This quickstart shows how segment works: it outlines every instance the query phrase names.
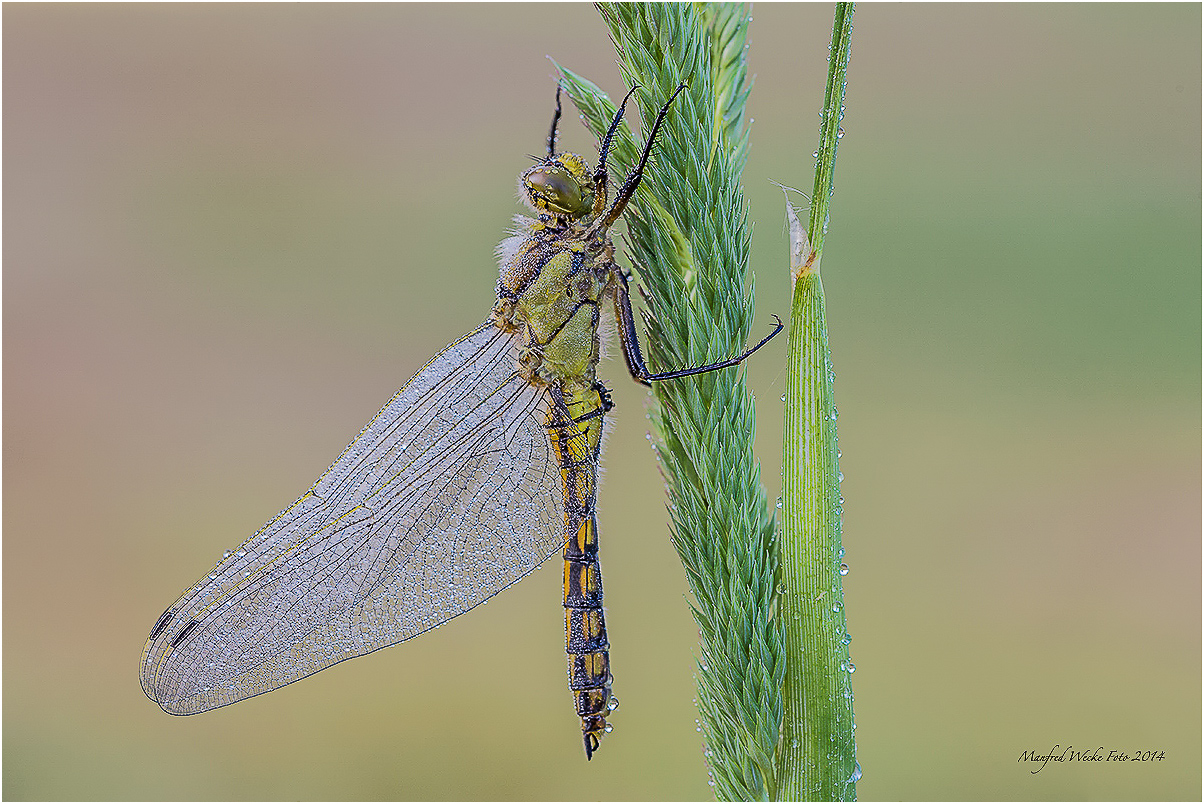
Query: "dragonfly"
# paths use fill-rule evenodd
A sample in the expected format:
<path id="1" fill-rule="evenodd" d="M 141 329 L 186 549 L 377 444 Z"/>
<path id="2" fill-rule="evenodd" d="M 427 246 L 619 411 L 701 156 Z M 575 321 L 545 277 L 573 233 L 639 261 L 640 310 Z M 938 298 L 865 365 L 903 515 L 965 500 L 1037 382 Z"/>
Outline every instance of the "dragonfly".
<path id="1" fill-rule="evenodd" d="M 559 88 L 545 157 L 520 175 L 521 194 L 536 217 L 518 216 L 514 233 L 500 244 L 496 303 L 485 322 L 438 353 L 401 388 L 307 491 L 221 560 L 158 618 L 143 649 L 140 679 L 145 694 L 173 716 L 200 713 L 271 691 L 343 661 L 411 639 L 473 608 L 529 574 L 559 551 L 564 561 L 563 599 L 569 682 L 588 760 L 613 726 L 606 720 L 615 707 L 598 546 L 596 488 L 604 419 L 614 406 L 606 387 L 597 379 L 602 306 L 613 305 L 626 364 L 634 379 L 646 385 L 739 364 L 781 330 L 782 323 L 750 350 L 721 362 L 657 374 L 648 369 L 639 346 L 626 271 L 617 264 L 609 232 L 631 200 L 642 177 L 658 131 L 682 85 L 661 106 L 639 158 L 612 200 L 608 200 L 607 156 L 635 86 L 623 99 L 603 140 L 595 169 L 581 155 L 555 152 L 561 108 Z"/>

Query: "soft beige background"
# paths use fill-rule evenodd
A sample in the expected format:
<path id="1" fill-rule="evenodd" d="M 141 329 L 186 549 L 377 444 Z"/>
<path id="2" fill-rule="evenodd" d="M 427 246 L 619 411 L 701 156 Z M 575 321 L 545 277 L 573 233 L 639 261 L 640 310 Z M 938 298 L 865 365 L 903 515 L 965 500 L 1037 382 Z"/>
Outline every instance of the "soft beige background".
<path id="1" fill-rule="evenodd" d="M 496 274 L 491 252 L 515 211 L 515 176 L 542 147 L 553 96 L 551 56 L 621 93 L 606 32 L 590 6 L 8 5 L 4 6 L 4 793 L 5 798 L 695 799 L 709 796 L 692 701 L 694 639 L 680 566 L 668 543 L 661 482 L 645 441 L 644 396 L 614 361 L 604 367 L 618 402 L 600 502 L 618 712 L 602 752 L 587 765 L 565 685 L 558 567 L 549 567 L 472 614 L 412 643 L 334 668 L 273 694 L 197 717 L 169 718 L 141 694 L 136 672 L 144 637 L 163 608 L 222 554 L 295 498 L 414 369 L 487 314 Z M 832 223 L 824 259 L 846 481 L 847 594 L 864 799 L 1200 798 L 1200 6 L 863 6 L 859 8 Z M 831 21 L 830 6 L 756 5 L 751 35 L 753 149 L 745 180 L 753 210 L 759 325 L 789 310 L 781 194 L 768 180 L 809 188 Z M 760 413 L 758 438 L 771 500 L 778 492 L 782 338 L 749 364 Z M 1032 776 L 1019 754 L 1054 746 L 1166 751 L 1163 762 L 1051 766 Z M 594 142 L 569 114 L 562 143 L 593 154 Z"/>

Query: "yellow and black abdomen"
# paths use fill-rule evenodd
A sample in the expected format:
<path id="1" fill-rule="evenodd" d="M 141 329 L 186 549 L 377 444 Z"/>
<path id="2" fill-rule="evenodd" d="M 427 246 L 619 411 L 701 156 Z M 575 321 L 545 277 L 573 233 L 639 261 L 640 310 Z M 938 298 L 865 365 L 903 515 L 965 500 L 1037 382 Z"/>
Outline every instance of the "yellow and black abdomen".
<path id="1" fill-rule="evenodd" d="M 611 700 L 611 679 L 598 548 L 598 529 L 596 511 L 597 471 L 605 406 L 598 390 L 590 388 L 574 392 L 561 388 L 552 388 L 553 401 L 548 433 L 561 470 L 565 507 L 564 596 L 569 683 L 582 728 L 587 757 L 597 748 L 602 735 L 611 730 L 606 720 Z"/>

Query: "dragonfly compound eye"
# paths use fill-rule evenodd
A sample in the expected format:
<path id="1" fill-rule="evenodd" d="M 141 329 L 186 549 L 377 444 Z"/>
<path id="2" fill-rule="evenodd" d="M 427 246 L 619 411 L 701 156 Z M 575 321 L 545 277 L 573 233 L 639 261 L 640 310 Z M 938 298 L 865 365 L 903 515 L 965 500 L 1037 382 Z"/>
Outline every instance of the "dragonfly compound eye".
<path id="1" fill-rule="evenodd" d="M 523 175 L 522 184 L 529 201 L 535 210 L 571 217 L 579 217 L 589 212 L 593 204 L 593 191 L 586 177 L 576 175 L 569 165 L 552 163 L 537 166 Z"/>

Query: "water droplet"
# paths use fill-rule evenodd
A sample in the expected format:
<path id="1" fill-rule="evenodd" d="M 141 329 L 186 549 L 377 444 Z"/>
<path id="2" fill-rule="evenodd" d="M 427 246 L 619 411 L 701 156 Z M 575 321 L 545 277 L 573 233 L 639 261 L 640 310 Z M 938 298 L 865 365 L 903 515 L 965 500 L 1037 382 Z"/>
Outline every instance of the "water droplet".
<path id="1" fill-rule="evenodd" d="M 786 395 L 784 392 L 781 397 L 781 401 L 784 402 L 786 401 Z"/>
<path id="2" fill-rule="evenodd" d="M 837 476 L 838 482 L 843 482 L 844 478 L 843 472 L 838 471 L 838 475 Z"/>
<path id="3" fill-rule="evenodd" d="M 223 554 L 223 559 L 227 559 L 234 554 L 232 550 L 226 550 Z"/>
<path id="4" fill-rule="evenodd" d="M 837 139 L 839 139 L 843 138 L 844 134 L 843 128 L 838 126 Z"/>
<path id="5" fill-rule="evenodd" d="M 832 611 L 837 612 L 841 611 L 840 610 L 840 604 L 835 602 L 832 606 Z"/>
<path id="6" fill-rule="evenodd" d="M 607 723 L 604 728 L 604 733 L 608 734 L 612 732 L 613 730 L 613 725 L 609 723 Z"/>
<path id="7" fill-rule="evenodd" d="M 856 669 L 856 666 L 850 661 L 847 668 L 850 674 L 855 673 Z"/>
<path id="8" fill-rule="evenodd" d="M 839 574 L 843 576 L 847 575 L 849 571 L 849 566 L 845 563 L 840 563 Z"/>
<path id="9" fill-rule="evenodd" d="M 608 710 L 613 712 L 619 708 L 619 699 L 615 696 L 611 696 L 608 705 Z"/>

